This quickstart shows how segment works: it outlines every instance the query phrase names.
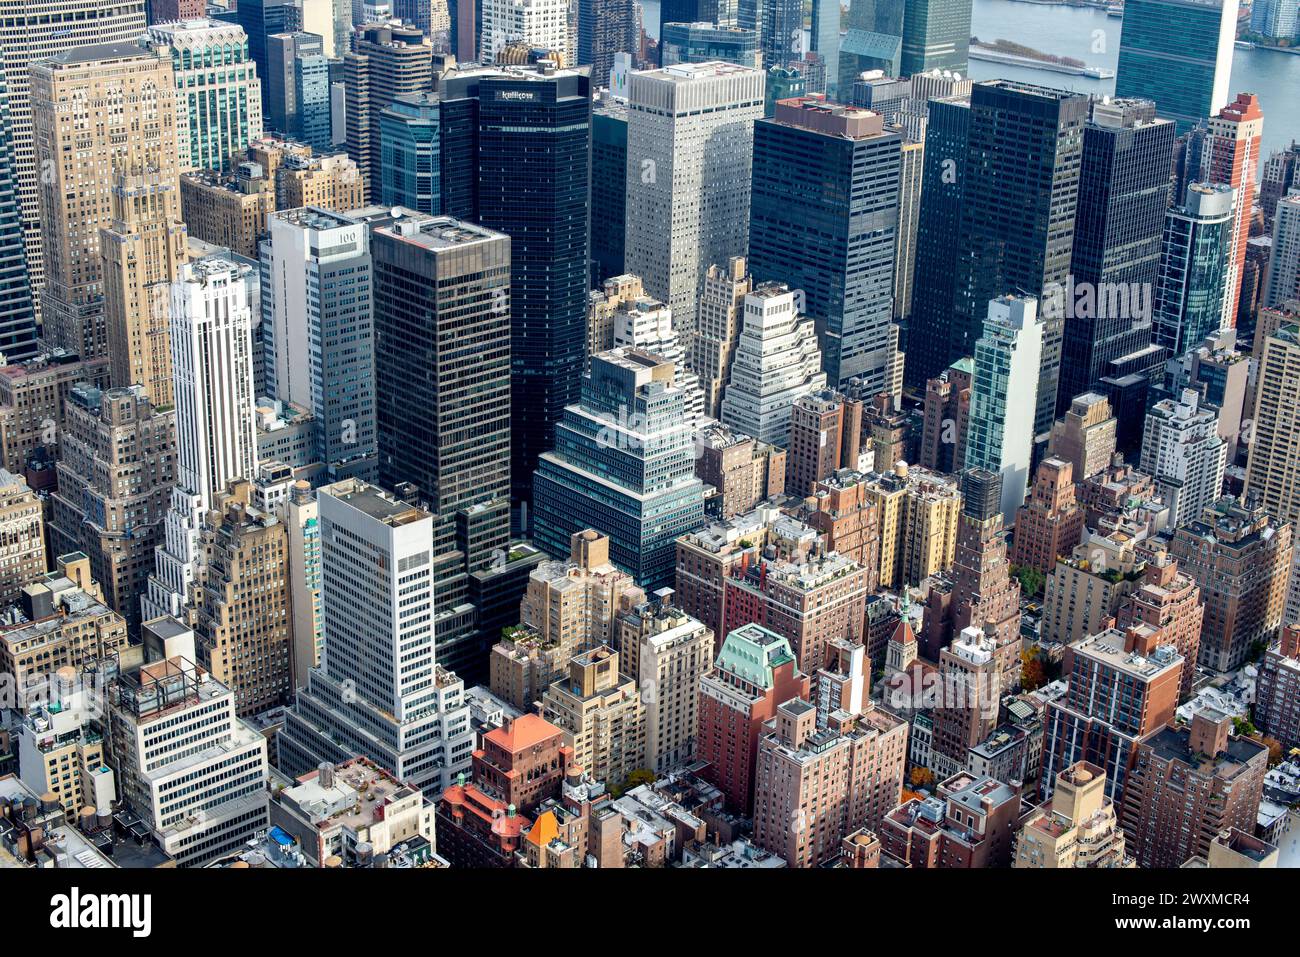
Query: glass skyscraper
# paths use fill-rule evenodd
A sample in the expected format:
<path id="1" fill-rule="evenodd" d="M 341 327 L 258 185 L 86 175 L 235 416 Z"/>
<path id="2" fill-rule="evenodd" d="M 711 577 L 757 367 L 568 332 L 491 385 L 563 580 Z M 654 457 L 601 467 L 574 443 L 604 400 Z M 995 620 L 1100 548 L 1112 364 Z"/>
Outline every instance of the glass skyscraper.
<path id="1" fill-rule="evenodd" d="M 1071 266 L 1072 285 L 1063 291 L 1073 304 L 1080 299 L 1072 291 L 1088 288 L 1092 298 L 1083 309 L 1071 308 L 1064 322 L 1060 381 L 1057 397 L 1057 413 L 1064 414 L 1073 399 L 1112 371 L 1110 362 L 1148 346 L 1151 339 L 1151 313 L 1169 185 L 1169 165 L 1174 145 L 1174 123 L 1155 117 L 1155 105 L 1149 100 L 1099 100 L 1093 102 L 1091 117 L 1084 131 L 1084 147 Z"/>
<path id="2" fill-rule="evenodd" d="M 14 363 L 31 357 L 37 352 L 37 333 L 34 309 L 23 239 L 22 214 L 12 142 L 4 76 L 0 73 L 0 353 L 6 363 Z"/>
<path id="3" fill-rule="evenodd" d="M 952 239 L 960 228 L 967 143 L 971 118 L 969 97 L 953 97 L 929 101 L 913 286 L 912 312 L 906 332 L 905 351 L 905 383 L 923 389 L 927 380 L 937 376 L 953 362 L 971 354 L 964 338 L 954 342 L 952 309 L 957 251 Z"/>
<path id="4" fill-rule="evenodd" d="M 1233 189 L 1226 185 L 1193 184 L 1188 187 L 1185 204 L 1171 208 L 1166 212 L 1158 279 L 1154 298 L 1153 341 L 1169 349 L 1177 357 L 1199 345 L 1205 337 L 1218 331 L 1221 322 L 1228 250 L 1231 239 Z"/>
<path id="5" fill-rule="evenodd" d="M 905 77 L 935 69 L 951 70 L 965 73 L 968 68 L 969 39 L 971 34 L 971 0 L 906 0 L 906 7 L 902 40 L 900 75 Z"/>
<path id="6" fill-rule="evenodd" d="M 841 386 L 860 377 L 871 393 L 893 391 L 898 331 L 892 324 L 892 279 L 898 215 L 898 191 L 902 134 L 886 128 L 880 115 L 828 103 L 818 97 L 776 104 L 774 117 L 755 122 L 748 265 L 756 280 L 782 281 L 805 292 L 803 312 L 817 321 L 828 382 Z"/>
<path id="7" fill-rule="evenodd" d="M 1217 112 L 1228 103 L 1231 66 L 1238 19 L 1238 0 L 1126 0 L 1115 84 L 1116 97 L 1154 99 L 1159 115 L 1176 121 L 1179 135 Z"/>
<path id="8" fill-rule="evenodd" d="M 454 75 L 441 85 L 441 139 L 442 205 L 444 213 L 476 222 L 511 236 L 511 261 L 511 473 L 514 505 L 525 506 L 532 498 L 532 476 L 540 454 L 553 446 L 555 426 L 567 405 L 577 401 L 585 351 L 589 253 L 588 225 L 591 152 L 590 79 L 580 72 L 539 67 L 470 70 Z M 527 522 L 526 509 L 516 510 L 516 528 Z"/>
<path id="9" fill-rule="evenodd" d="M 572 534 L 590 527 L 610 537 L 610 560 L 631 574 L 647 591 L 673 585 L 676 537 L 700 528 L 704 522 L 704 486 L 694 473 L 694 448 L 691 427 L 685 422 L 685 395 L 674 383 L 674 365 L 641 350 L 617 350 L 593 355 L 590 374 L 584 375 L 581 402 L 569 407 L 556 431 L 555 450 L 542 455 L 534 479 L 535 543 L 555 557 L 567 555 Z"/>
<path id="10" fill-rule="evenodd" d="M 956 235 L 957 255 L 953 306 L 952 359 L 971 354 L 983 327 L 989 301 L 1008 294 L 1042 297 L 1044 291 L 1066 285 L 1070 271 L 1083 147 L 1083 126 L 1088 114 L 1088 95 L 998 79 L 973 86 L 960 227 Z M 1044 311 L 1042 359 L 1034 432 L 1040 436 L 1050 432 L 1055 414 L 1064 317 Z M 917 335 L 932 335 L 933 331 L 917 327 Z"/>
<path id="11" fill-rule="evenodd" d="M 441 212 L 439 110 L 437 97 L 429 92 L 398 97 L 380 115 L 381 154 L 381 176 L 380 205 L 399 206 L 425 213 Z"/>

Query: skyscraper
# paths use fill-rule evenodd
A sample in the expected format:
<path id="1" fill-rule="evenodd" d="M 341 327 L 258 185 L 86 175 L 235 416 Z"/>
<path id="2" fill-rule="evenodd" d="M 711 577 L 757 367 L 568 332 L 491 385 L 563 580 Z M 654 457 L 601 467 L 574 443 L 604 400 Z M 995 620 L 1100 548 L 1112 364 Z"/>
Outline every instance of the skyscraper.
<path id="1" fill-rule="evenodd" d="M 432 76 L 432 46 L 418 29 L 396 23 L 371 23 L 358 26 L 353 37 L 353 50 L 343 55 L 346 98 L 347 150 L 364 179 L 371 202 L 378 201 L 381 189 L 382 153 L 381 119 L 383 111 L 399 96 L 427 92 Z"/>
<path id="2" fill-rule="evenodd" d="M 13 135 L 4 76 L 0 72 L 0 351 L 8 364 L 30 358 L 37 353 L 37 341 L 35 311 L 23 235 L 23 221 Z"/>
<path id="3" fill-rule="evenodd" d="M 628 114 L 626 102 L 604 95 L 593 105 L 592 118 L 590 239 L 591 285 L 597 289 L 605 279 L 622 274 L 625 270 L 625 220 L 627 161 Z"/>
<path id="4" fill-rule="evenodd" d="M 974 345 L 953 346 L 953 306 L 958 248 L 950 239 L 958 233 L 961 223 L 967 145 L 972 115 L 969 97 L 953 97 L 929 101 L 914 271 L 912 309 L 905 348 L 905 381 L 915 388 L 940 375 L 954 362 L 970 356 Z"/>
<path id="5" fill-rule="evenodd" d="M 875 0 L 850 6 L 844 24 L 845 32 L 840 46 L 838 86 L 841 91 L 851 91 L 855 80 L 862 72 L 880 70 L 886 76 L 893 77 L 901 75 L 901 66 L 906 0 Z M 765 55 L 765 65 L 783 65 L 768 62 Z"/>
<path id="6" fill-rule="evenodd" d="M 100 233 L 100 246 L 103 262 L 105 326 L 114 386 L 140 385 L 155 405 L 165 407 L 173 404 L 169 311 L 171 283 L 187 258 L 185 225 L 181 221 L 181 200 L 176 168 L 169 153 L 160 153 L 161 164 L 151 169 L 118 172 L 111 186 L 111 220 Z"/>
<path id="7" fill-rule="evenodd" d="M 804 291 L 803 311 L 817 322 L 828 383 L 839 388 L 858 378 L 867 394 L 893 391 L 898 356 L 892 297 L 902 134 L 886 129 L 879 113 L 826 103 L 823 96 L 777 102 L 774 117 L 755 122 L 748 264 L 756 279 L 784 281 Z"/>
<path id="8" fill-rule="evenodd" d="M 673 364 L 638 350 L 616 350 L 591 357 L 591 372 L 584 376 L 581 402 L 567 408 L 556 433 L 555 451 L 543 453 L 534 477 L 535 542 L 552 555 L 566 555 L 572 534 L 589 527 L 610 537 L 610 560 L 633 575 L 648 591 L 669 584 L 673 578 L 676 538 L 703 525 L 703 485 L 694 473 L 691 428 L 684 422 L 685 396 L 673 383 Z"/>
<path id="9" fill-rule="evenodd" d="M 809 38 L 811 51 L 821 60 L 826 75 L 826 94 L 831 97 L 836 96 L 839 84 L 839 50 L 841 42 L 841 29 L 842 9 L 838 0 L 814 0 L 811 13 L 811 27 Z M 770 64 L 762 63 L 765 67 Z"/>
<path id="10" fill-rule="evenodd" d="M 697 326 L 687 363 L 699 377 L 704 400 L 704 415 L 720 417 L 723 392 L 730 379 L 733 360 L 743 323 L 744 300 L 753 289 L 753 277 L 747 272 L 745 258 L 733 257 L 725 264 L 712 264 L 703 279 L 696 321 Z"/>
<path id="11" fill-rule="evenodd" d="M 1125 5 L 1115 86 L 1116 95 L 1122 98 L 1141 98 L 1155 101 L 1159 115 L 1175 120 L 1179 135 L 1228 104 L 1231 63 L 1238 19 L 1238 0 L 1137 0 Z"/>
<path id="12" fill-rule="evenodd" d="M 265 58 L 254 65 L 250 52 L 251 37 L 239 25 L 204 19 L 151 26 L 148 35 L 148 45 L 172 59 L 177 94 L 176 131 L 179 172 L 207 169 L 229 170 L 253 141 L 263 133 L 264 103 L 271 102 L 263 88 L 268 82 L 269 66 Z M 286 127 L 274 127 L 285 133 Z"/>
<path id="13" fill-rule="evenodd" d="M 1090 284 L 1095 293 L 1090 309 L 1072 309 L 1064 324 L 1060 380 L 1056 402 L 1057 415 L 1066 412 L 1073 398 L 1085 392 L 1111 371 L 1108 363 L 1148 345 L 1151 338 L 1152 306 L 1160 256 L 1162 230 L 1169 189 L 1169 165 L 1174 146 L 1174 123 L 1155 117 L 1155 103 L 1139 100 L 1093 100 L 1085 127 L 1077 215 L 1071 261 L 1074 289 Z M 1110 289 L 1121 295 L 1128 291 L 1125 299 L 1110 296 Z"/>
<path id="14" fill-rule="evenodd" d="M 304 29 L 302 7 L 299 0 L 247 0 L 236 7 L 233 20 L 243 29 L 247 39 L 248 54 L 255 66 L 258 78 L 265 78 L 268 74 L 267 38 L 276 34 L 296 32 Z M 268 88 L 263 84 L 260 91 L 263 114 L 269 112 Z"/>
<path id="15" fill-rule="evenodd" d="M 968 68 L 968 51 L 971 32 L 971 0 L 906 0 L 899 75 L 908 77 L 935 69 L 965 73 Z"/>
<path id="16" fill-rule="evenodd" d="M 660 63 L 666 67 L 683 63 L 702 63 L 720 61 L 756 68 L 761 64 L 756 36 L 753 32 L 709 23 L 665 23 L 661 29 Z"/>
<path id="17" fill-rule="evenodd" d="M 803 28 L 803 0 L 761 0 L 756 4 L 759 20 L 753 27 L 744 22 L 737 22 L 738 27 L 757 29 L 761 45 L 763 67 L 782 67 L 801 61 L 804 53 Z"/>
<path id="18" fill-rule="evenodd" d="M 1233 193 L 1231 186 L 1194 183 L 1188 186 L 1184 203 L 1166 210 L 1161 253 L 1153 306 L 1153 342 L 1180 356 L 1217 331 L 1222 320 L 1228 255 L 1231 248 Z"/>
<path id="19" fill-rule="evenodd" d="M 381 113 L 380 124 L 382 167 L 381 172 L 380 205 L 405 208 L 428 214 L 441 213 L 439 108 L 436 96 L 428 92 L 399 96 Z"/>
<path id="20" fill-rule="evenodd" d="M 1032 437 L 1050 432 L 1056 409 L 1063 324 L 1068 321 L 1060 309 L 1049 309 L 1053 292 L 1065 285 L 1070 269 L 1088 100 L 1085 95 L 998 79 L 974 85 L 971 100 L 971 120 L 957 252 L 953 334 L 949 345 L 953 358 L 972 353 L 989 300 L 1007 294 L 1041 297 L 1042 350 Z M 934 330 L 918 327 L 918 335 L 934 335 Z"/>
<path id="21" fill-rule="evenodd" d="M 720 405 L 720 420 L 760 441 L 785 448 L 788 444 L 793 405 L 799 397 L 825 389 L 827 383 L 811 321 L 799 313 L 797 293 L 778 283 L 764 283 L 745 296 L 742 328 L 736 347 L 729 380 Z"/>
<path id="22" fill-rule="evenodd" d="M 267 389 L 271 397 L 306 409 L 314 416 L 313 460 L 324 466 L 330 481 L 354 476 L 368 480 L 374 476 L 376 448 L 372 264 L 367 225 L 321 209 L 311 207 L 274 213 L 269 220 L 269 237 L 261 243 L 262 281 L 261 323 Z"/>
<path id="23" fill-rule="evenodd" d="M 44 265 L 42 215 L 38 194 L 40 165 L 36 155 L 34 122 L 31 103 L 29 67 L 36 62 L 91 44 L 133 41 L 145 31 L 145 0 L 93 0 L 69 5 L 51 0 L 3 0 L 0 4 L 0 65 L 4 71 L 10 129 L 10 147 L 22 216 L 27 264 L 33 295 L 39 295 L 43 283 Z"/>
<path id="24" fill-rule="evenodd" d="M 49 533 L 53 554 L 84 553 L 109 605 L 125 619 L 134 634 L 140 625 L 140 599 L 155 568 L 155 548 L 159 543 L 176 476 L 175 410 L 158 411 L 139 387 L 101 391 L 88 383 L 74 386 L 67 396 L 58 467 L 58 488 L 50 497 L 51 519 Z"/>
<path id="25" fill-rule="evenodd" d="M 171 339 L 177 445 L 177 481 L 165 520 L 164 537 L 156 552 L 157 568 L 142 599 L 143 619 L 184 615 L 199 550 L 200 525 L 218 493 L 232 480 L 253 475 L 256 465 L 251 352 L 252 314 L 245 277 L 251 267 L 213 256 L 182 265 L 171 290 Z"/>
<path id="26" fill-rule="evenodd" d="M 591 79 L 593 88 L 608 87 L 616 53 L 635 55 L 639 50 L 638 19 L 634 0 L 578 0 L 577 65 L 591 65 Z M 661 38 L 663 24 L 677 22 L 663 17 L 672 13 L 671 4 L 661 6 Z"/>
<path id="27" fill-rule="evenodd" d="M 511 472 L 515 504 L 531 501 L 531 478 L 539 454 L 552 446 L 553 430 L 566 405 L 576 400 L 584 355 L 586 298 L 588 283 L 588 221 L 591 136 L 589 78 L 578 72 L 538 67 L 468 70 L 445 78 L 441 85 L 441 207 L 446 214 L 476 222 L 511 236 L 511 287 L 510 294 L 512 389 Z"/>
<path id="28" fill-rule="evenodd" d="M 494 64 L 502 50 L 509 44 L 522 41 L 531 48 L 558 51 L 568 57 L 570 53 L 569 20 L 569 0 L 478 0 L 481 6 L 481 29 L 479 34 L 480 60 L 485 64 Z"/>
<path id="29" fill-rule="evenodd" d="M 315 33 L 300 32 L 271 34 L 267 39 L 268 74 L 261 80 L 268 88 L 268 111 L 264 119 L 265 127 L 308 144 L 318 153 L 329 153 L 331 145 L 330 92 L 330 61 L 326 55 L 324 38 Z"/>
<path id="30" fill-rule="evenodd" d="M 427 512 L 398 500 L 380 489 L 351 478 L 319 489 L 324 643 L 321 664 L 309 672 L 307 688 L 300 691 L 279 738 L 281 768 L 293 775 L 304 774 L 323 760 L 337 763 L 359 753 L 392 770 L 397 777 L 423 787 L 446 788 L 469 767 L 475 739 L 460 680 L 437 663 L 434 626 L 435 574 L 431 552 L 432 518 Z"/>
<path id="31" fill-rule="evenodd" d="M 46 240 L 46 284 L 41 296 L 45 341 L 87 358 L 107 355 L 109 344 L 102 287 L 104 270 L 99 233 L 113 222 L 113 189 L 118 177 L 140 176 L 158 169 L 160 186 L 174 186 L 177 154 L 174 76 L 170 56 L 128 43 L 85 46 L 32 66 L 31 93 L 38 159 L 46 173 L 40 185 L 41 211 Z"/>
<path id="32" fill-rule="evenodd" d="M 1276 308 L 1282 306 L 1289 300 L 1300 298 L 1300 194 L 1283 198 L 1276 205 L 1270 257 L 1260 304 L 1264 308 Z"/>
<path id="33" fill-rule="evenodd" d="M 435 618 L 439 656 L 451 666 L 485 670 L 488 651 L 500 635 L 477 637 L 472 614 L 466 622 L 465 606 L 469 604 L 470 574 L 505 565 L 510 542 L 510 291 L 511 242 L 499 233 L 447 217 L 405 216 L 374 231 L 376 354 L 375 368 L 380 480 L 387 488 L 409 483 L 431 517 L 434 567 L 436 575 Z"/>
<path id="34" fill-rule="evenodd" d="M 1246 493 L 1255 495 L 1269 514 L 1300 528 L 1300 466 L 1295 453 L 1296 438 L 1300 431 L 1300 325 L 1290 322 L 1265 339 L 1257 377 L 1257 386 L 1253 404 L 1254 438 L 1250 445 L 1245 484 Z"/>
<path id="35" fill-rule="evenodd" d="M 1234 100 L 1209 119 L 1208 130 L 1204 145 L 1201 175 L 1208 183 L 1228 185 L 1233 191 L 1232 227 L 1229 239 L 1221 328 L 1227 329 L 1235 326 L 1247 248 L 1251 232 L 1264 119 L 1257 95 L 1241 92 Z"/>
<path id="36" fill-rule="evenodd" d="M 1146 416 L 1139 468 L 1154 479 L 1157 489 L 1169 507 L 1169 527 L 1178 528 L 1200 518 L 1205 508 L 1217 500 L 1222 489 L 1228 446 L 1218 434 L 1219 416 L 1214 410 L 1200 407 L 1198 392 L 1186 388 L 1179 399 L 1163 399 L 1154 404 Z"/>
<path id="37" fill-rule="evenodd" d="M 763 72 L 717 62 L 706 64 L 683 64 L 659 70 L 633 73 L 629 81 L 625 270 L 643 278 L 647 292 L 671 306 L 688 351 L 696 328 L 696 310 L 702 279 L 709 266 L 746 253 L 749 218 L 754 120 L 761 116 L 764 91 Z"/>
<path id="38" fill-rule="evenodd" d="M 1004 297 L 989 302 L 983 336 L 975 343 L 970 412 L 964 450 L 964 465 L 1001 474 L 1001 510 L 1005 525 L 1010 525 L 1023 501 L 1030 477 L 1034 434 L 1034 397 L 1038 394 L 1046 325 L 1037 313 L 1037 300 L 1020 297 Z"/>

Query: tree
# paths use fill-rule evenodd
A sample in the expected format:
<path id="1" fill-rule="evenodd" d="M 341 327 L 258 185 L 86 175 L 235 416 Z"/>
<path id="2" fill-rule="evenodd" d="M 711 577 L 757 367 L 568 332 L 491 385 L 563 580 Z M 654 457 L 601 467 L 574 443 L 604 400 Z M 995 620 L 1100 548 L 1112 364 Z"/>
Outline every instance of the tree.
<path id="1" fill-rule="evenodd" d="M 919 766 L 912 768 L 908 779 L 913 788 L 921 788 L 931 785 L 934 781 L 934 774 L 929 768 Z"/>
<path id="2" fill-rule="evenodd" d="M 1011 573 L 1020 582 L 1023 595 L 1027 598 L 1037 597 L 1041 592 L 1045 583 L 1045 575 L 1036 568 L 1029 566 L 1012 566 Z"/>
<path id="3" fill-rule="evenodd" d="M 1022 670 L 1021 677 L 1022 689 L 1027 692 L 1036 690 L 1048 682 L 1047 674 L 1042 660 L 1035 651 L 1031 650 L 1021 651 Z"/>
<path id="4" fill-rule="evenodd" d="M 1269 748 L 1269 753 L 1268 763 L 1270 767 L 1274 766 L 1281 763 L 1284 757 L 1284 745 L 1277 739 L 1266 735 L 1259 738 L 1260 742 Z"/>

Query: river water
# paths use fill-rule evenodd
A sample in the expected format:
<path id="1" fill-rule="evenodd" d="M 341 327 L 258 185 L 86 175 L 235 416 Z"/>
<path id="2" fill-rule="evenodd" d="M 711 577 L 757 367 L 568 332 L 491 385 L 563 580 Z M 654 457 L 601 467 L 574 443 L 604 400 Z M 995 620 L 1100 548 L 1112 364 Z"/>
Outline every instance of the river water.
<path id="1" fill-rule="evenodd" d="M 1116 69 L 1122 19 L 1110 17 L 1101 9 L 1046 5 L 1012 0 L 972 0 L 972 34 L 987 42 L 1001 37 L 1051 54 L 1077 58 L 1092 66 Z M 1300 139 L 1300 56 L 1261 49 L 1248 50 L 1234 49 L 1231 92 L 1253 92 L 1259 96 L 1264 113 L 1263 156 L 1287 146 L 1292 139 Z M 980 61 L 971 61 L 970 74 L 976 80 L 1007 78 L 1078 91 L 1114 93 L 1114 79 L 1103 80 Z M 653 38 L 659 35 L 660 0 L 642 0 L 644 27 Z"/>

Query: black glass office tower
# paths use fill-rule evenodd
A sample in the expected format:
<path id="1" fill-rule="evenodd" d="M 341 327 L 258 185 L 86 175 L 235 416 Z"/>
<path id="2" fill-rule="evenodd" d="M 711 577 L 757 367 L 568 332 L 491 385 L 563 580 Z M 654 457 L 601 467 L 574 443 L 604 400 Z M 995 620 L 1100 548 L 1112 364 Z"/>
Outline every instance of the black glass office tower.
<path id="1" fill-rule="evenodd" d="M 989 300 L 1007 294 L 1040 296 L 1066 284 L 1070 272 L 1088 96 L 1004 79 L 976 84 L 973 89 L 955 275 L 951 347 L 954 358 L 972 354 L 987 315 Z M 1035 435 L 1048 434 L 1054 421 L 1064 316 L 1052 314 L 1040 304 L 1044 334 L 1035 421 Z"/>
<path id="2" fill-rule="evenodd" d="M 900 75 L 905 16 L 905 0 L 859 0 L 851 5 L 844 21 L 845 31 L 840 47 L 838 62 L 838 89 L 850 91 L 856 78 L 864 71 L 880 70 L 890 77 Z"/>
<path id="3" fill-rule="evenodd" d="M 37 351 L 37 330 L 23 237 L 22 217 L 12 143 L 4 77 L 0 73 L 0 352 L 6 362 L 11 363 L 31 358 Z"/>
<path id="4" fill-rule="evenodd" d="M 1161 237 L 1169 188 L 1169 172 L 1175 144 L 1174 122 L 1155 118 L 1155 104 L 1145 100 L 1097 100 L 1085 129 L 1077 214 L 1071 262 L 1071 281 L 1063 292 L 1070 306 L 1064 321 L 1061 368 L 1056 407 L 1058 416 L 1068 410 L 1072 398 L 1091 388 L 1112 372 L 1108 365 L 1151 344 L 1152 303 L 1161 253 Z"/>
<path id="5" fill-rule="evenodd" d="M 589 262 L 589 201 L 591 138 L 590 80 L 585 74 L 539 66 L 502 71 L 490 69 L 469 71 L 449 78 L 443 85 L 442 141 L 443 211 L 510 235 L 512 245 L 511 322 L 512 414 L 511 471 L 516 528 L 521 528 L 531 499 L 532 477 L 540 453 L 552 448 L 554 429 L 566 406 L 578 400 L 584 355 Z"/>
<path id="6" fill-rule="evenodd" d="M 905 384 L 922 390 L 927 380 L 937 376 L 953 362 L 972 353 L 960 351 L 966 343 L 953 344 L 952 311 L 957 252 L 953 239 L 960 228 L 967 145 L 971 115 L 969 97 L 955 97 L 930 100 L 928 107 L 919 218 L 914 270 L 912 313 L 904 334 Z"/>
<path id="7" fill-rule="evenodd" d="M 591 226 L 591 286 L 598 289 L 606 278 L 622 274 L 625 270 L 625 214 L 628 118 L 626 105 L 609 99 L 594 106 L 592 117 Z"/>
<path id="8" fill-rule="evenodd" d="M 410 496 L 402 483 L 414 485 L 413 497 L 432 513 L 438 660 L 451 669 L 481 676 L 490 647 L 477 634 L 471 599 L 471 574 L 503 563 L 509 549 L 510 341 L 510 239 L 502 234 L 444 216 L 416 215 L 373 229 L 370 246 L 374 265 L 375 375 L 380 485 Z"/>
<path id="9" fill-rule="evenodd" d="M 882 117 L 815 100 L 776 103 L 774 117 L 755 122 L 750 223 L 749 267 L 757 281 L 776 280 L 805 291 L 804 312 L 816 320 L 829 383 L 844 385 L 858 377 L 872 394 L 891 386 L 897 340 L 892 323 L 892 276 L 898 214 L 898 191 L 902 134 L 884 127 Z"/>

